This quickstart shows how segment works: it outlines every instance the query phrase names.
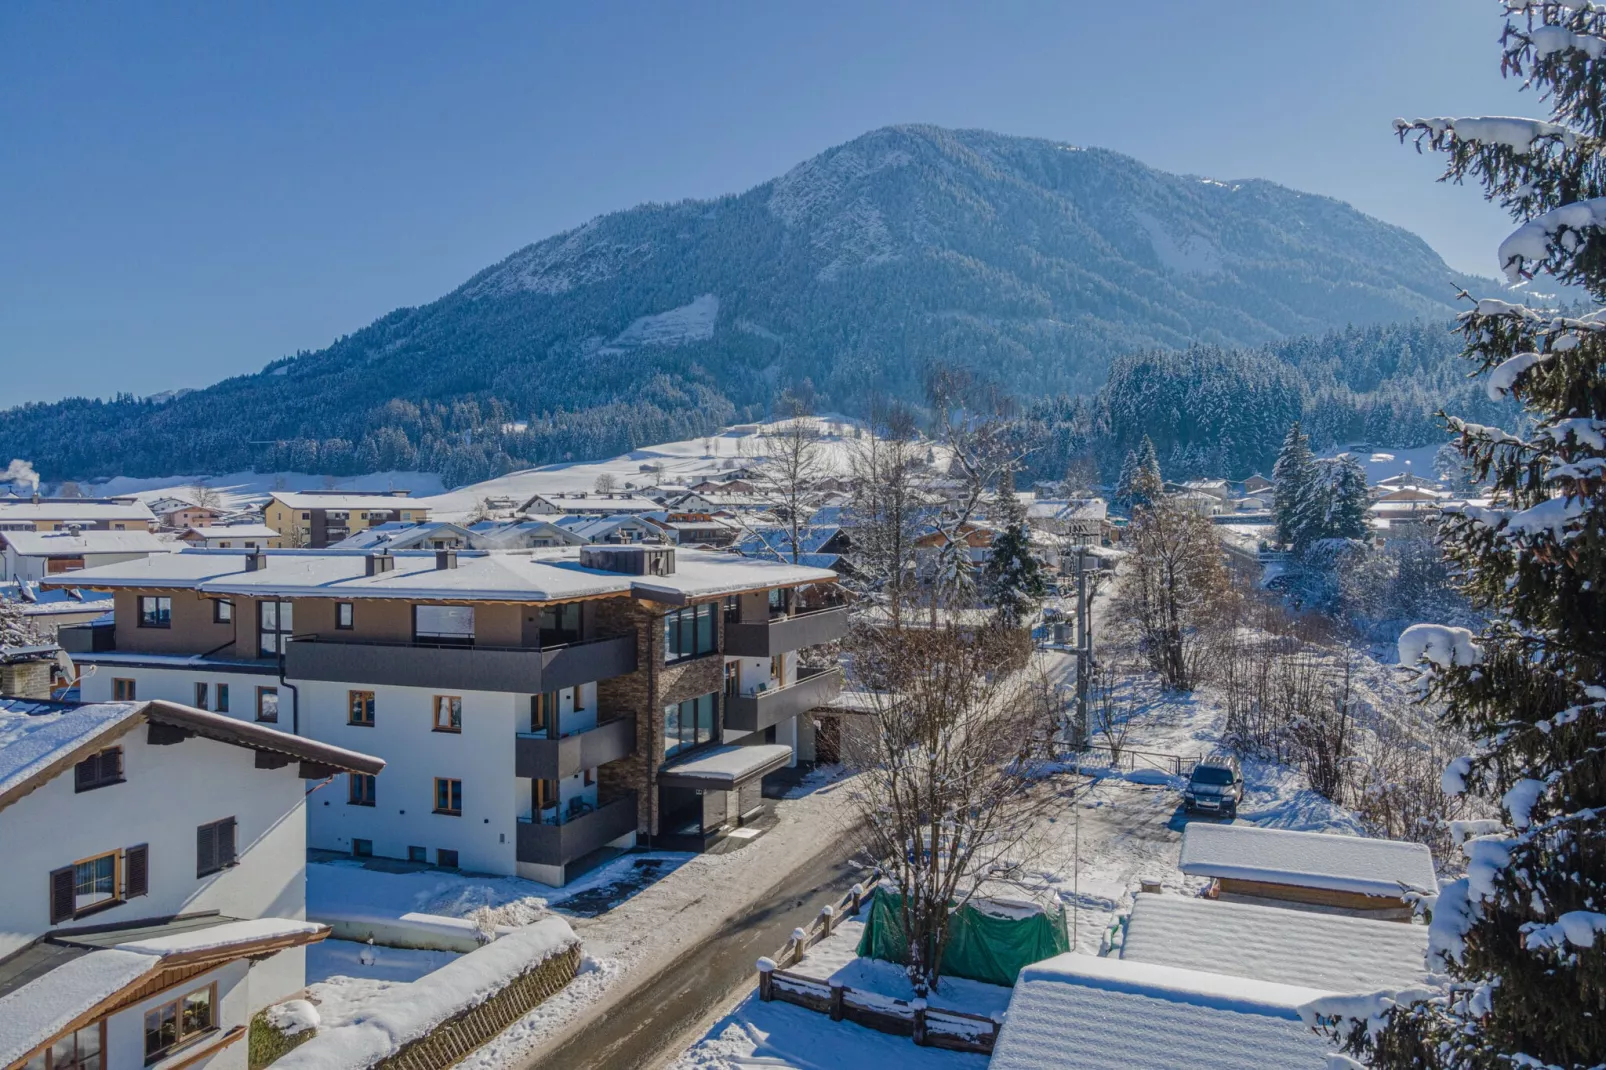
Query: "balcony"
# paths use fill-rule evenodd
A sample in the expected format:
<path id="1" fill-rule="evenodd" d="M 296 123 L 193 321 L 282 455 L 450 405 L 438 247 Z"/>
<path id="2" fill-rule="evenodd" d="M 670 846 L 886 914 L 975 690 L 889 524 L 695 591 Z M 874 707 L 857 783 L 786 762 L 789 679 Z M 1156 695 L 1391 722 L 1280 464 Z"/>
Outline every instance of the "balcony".
<path id="1" fill-rule="evenodd" d="M 562 818 L 559 824 L 522 819 L 517 822 L 516 842 L 516 858 L 519 862 L 562 867 L 637 829 L 636 792 L 629 793 L 593 810 Z"/>
<path id="2" fill-rule="evenodd" d="M 767 621 L 726 623 L 724 653 L 729 656 L 764 657 L 836 640 L 846 633 L 848 622 L 848 612 L 846 606 L 835 606 L 785 617 L 777 617 Z"/>
<path id="3" fill-rule="evenodd" d="M 295 638 L 286 646 L 286 676 L 291 679 L 438 688 L 443 689 L 535 693 L 565 688 L 634 671 L 636 664 L 636 637 L 632 635 L 594 640 L 551 649 L 346 641 L 323 638 Z"/>
<path id="4" fill-rule="evenodd" d="M 800 669 L 796 683 L 748 695 L 729 696 L 725 699 L 724 730 L 738 732 L 757 732 L 828 702 L 837 696 L 842 686 L 842 672 L 839 666 L 821 669 Z"/>
<path id="5" fill-rule="evenodd" d="M 515 775 L 522 778 L 559 780 L 632 754 L 636 748 L 636 719 L 634 714 L 626 714 L 598 725 L 594 728 L 557 738 L 521 733 L 515 739 Z"/>

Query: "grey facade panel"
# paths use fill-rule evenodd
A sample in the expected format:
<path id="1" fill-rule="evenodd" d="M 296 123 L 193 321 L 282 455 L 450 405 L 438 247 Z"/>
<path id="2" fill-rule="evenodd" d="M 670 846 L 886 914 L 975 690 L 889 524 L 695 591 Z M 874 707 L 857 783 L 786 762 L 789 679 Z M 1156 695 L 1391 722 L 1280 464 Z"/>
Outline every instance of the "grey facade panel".
<path id="1" fill-rule="evenodd" d="M 556 739 L 541 738 L 523 733 L 516 738 L 515 775 L 519 777 L 555 780 L 572 776 L 584 769 L 592 768 L 631 755 L 636 747 L 636 716 L 632 713 L 608 721 L 592 729 Z"/>
<path id="2" fill-rule="evenodd" d="M 763 730 L 814 708 L 828 703 L 838 695 L 842 686 L 842 673 L 839 666 L 821 669 L 799 670 L 799 681 L 787 686 L 747 696 L 733 696 L 725 699 L 724 728 L 729 731 L 754 732 Z"/>
<path id="3" fill-rule="evenodd" d="M 764 657 L 832 641 L 842 637 L 847 632 L 848 612 L 847 607 L 833 607 L 783 619 L 761 622 L 728 623 L 725 628 L 724 653 L 730 656 Z"/>
<path id="4" fill-rule="evenodd" d="M 555 825 L 520 820 L 517 826 L 516 859 L 521 862 L 554 866 L 565 865 L 625 835 L 635 833 L 637 825 L 635 792 L 629 793 L 589 812 Z"/>
<path id="5" fill-rule="evenodd" d="M 291 679 L 395 685 L 444 689 L 536 693 L 561 689 L 632 672 L 636 666 L 635 636 L 623 636 L 579 643 L 553 649 L 384 643 L 297 638 L 286 645 L 286 676 Z"/>
<path id="6" fill-rule="evenodd" d="M 631 634 L 585 641 L 544 651 L 542 658 L 542 690 L 551 691 L 628 674 L 637 669 L 637 649 L 636 636 Z"/>

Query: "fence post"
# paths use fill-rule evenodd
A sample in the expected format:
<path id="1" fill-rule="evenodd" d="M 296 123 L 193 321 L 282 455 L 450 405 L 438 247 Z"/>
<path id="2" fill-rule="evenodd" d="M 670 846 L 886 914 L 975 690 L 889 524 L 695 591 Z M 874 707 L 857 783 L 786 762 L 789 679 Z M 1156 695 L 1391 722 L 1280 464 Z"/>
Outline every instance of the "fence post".
<path id="1" fill-rule="evenodd" d="M 856 883 L 851 888 L 852 913 L 856 915 L 860 912 L 865 891 L 862 884 Z"/>
<path id="2" fill-rule="evenodd" d="M 926 1020 L 927 1006 L 926 999 L 918 998 L 912 1001 L 911 1006 L 913 1013 L 913 1041 L 916 1045 L 925 1046 L 927 1042 L 927 1024 Z"/>
<path id="3" fill-rule="evenodd" d="M 791 939 L 790 960 L 789 964 L 794 965 L 800 961 L 804 954 L 807 944 L 807 933 L 802 927 L 794 928 Z"/>
<path id="4" fill-rule="evenodd" d="M 830 990 L 830 1008 L 829 1013 L 831 1020 L 836 1021 L 843 1019 L 844 982 L 836 978 L 831 978 L 828 982 Z"/>
<path id="5" fill-rule="evenodd" d="M 822 908 L 821 915 L 823 938 L 829 938 L 832 934 L 836 911 L 834 905 L 828 904 Z"/>
<path id="6" fill-rule="evenodd" d="M 768 956 L 758 958 L 756 966 L 759 977 L 759 996 L 761 1001 L 768 1002 L 773 1000 L 773 972 L 777 964 Z"/>

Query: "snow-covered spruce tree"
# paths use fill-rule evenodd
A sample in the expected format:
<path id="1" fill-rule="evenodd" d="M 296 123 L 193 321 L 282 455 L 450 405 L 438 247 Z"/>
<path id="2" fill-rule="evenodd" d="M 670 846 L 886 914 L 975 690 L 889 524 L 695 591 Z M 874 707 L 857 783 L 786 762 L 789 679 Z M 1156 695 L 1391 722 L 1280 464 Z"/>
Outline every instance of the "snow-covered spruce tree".
<path id="1" fill-rule="evenodd" d="M 1356 461 L 1348 457 L 1336 459 L 1318 459 L 1313 466 L 1313 477 L 1310 489 L 1311 506 L 1302 540 L 1307 543 L 1320 539 L 1362 539 L 1368 534 L 1367 510 L 1370 503 L 1365 472 Z"/>
<path id="2" fill-rule="evenodd" d="M 1463 509 L 1444 524 L 1443 544 L 1491 621 L 1479 635 L 1422 625 L 1402 635 L 1402 660 L 1425 654 L 1428 693 L 1446 702 L 1445 720 L 1475 740 L 1476 752 L 1449 765 L 1444 784 L 1499 804 L 1499 829 L 1467 841 L 1468 876 L 1444 887 L 1433 906 L 1429 956 L 1448 978 L 1439 989 L 1352 1004 L 1319 1002 L 1308 1010 L 1334 1016 L 1347 1051 L 1377 1068 L 1599 1067 L 1606 1059 L 1606 500 L 1606 316 L 1601 308 L 1568 317 L 1487 298 L 1461 317 L 1467 355 L 1487 373 L 1490 392 L 1515 396 L 1535 423 L 1527 438 L 1451 419 L 1476 480 L 1494 485 L 1490 507 Z M 1500 245 L 1499 264 L 1513 283 L 1540 270 L 1585 289 L 1598 304 L 1606 294 L 1606 8 L 1511 1 L 1503 39 L 1503 70 L 1541 93 L 1552 113 L 1548 122 L 1500 117 L 1399 121 L 1399 133 L 1449 155 L 1445 178 L 1476 180 L 1522 224 Z"/>
<path id="3" fill-rule="evenodd" d="M 1142 439 L 1136 458 L 1136 468 L 1132 480 L 1130 498 L 1131 504 L 1135 507 L 1149 504 L 1159 500 L 1165 491 L 1156 449 L 1151 439 L 1146 434 Z"/>
<path id="4" fill-rule="evenodd" d="M 1285 546 L 1294 544 L 1307 525 L 1311 484 L 1314 476 L 1314 460 L 1308 440 L 1297 420 L 1291 427 L 1279 451 L 1273 470 L 1274 494 L 1274 508 L 1276 516 L 1276 540 Z"/>
<path id="5" fill-rule="evenodd" d="M 1008 628 L 1020 628 L 1047 592 L 1047 582 L 1042 566 L 1031 551 L 1031 534 L 1025 511 L 1016 493 L 1012 473 L 1006 471 L 1001 480 L 998 492 L 998 528 L 984 572 L 984 589 L 997 614 L 999 625 Z"/>
<path id="6" fill-rule="evenodd" d="M 1117 504 L 1130 508 L 1132 501 L 1133 488 L 1138 476 L 1138 466 L 1136 452 L 1128 449 L 1122 464 L 1115 488 L 1115 496 Z"/>

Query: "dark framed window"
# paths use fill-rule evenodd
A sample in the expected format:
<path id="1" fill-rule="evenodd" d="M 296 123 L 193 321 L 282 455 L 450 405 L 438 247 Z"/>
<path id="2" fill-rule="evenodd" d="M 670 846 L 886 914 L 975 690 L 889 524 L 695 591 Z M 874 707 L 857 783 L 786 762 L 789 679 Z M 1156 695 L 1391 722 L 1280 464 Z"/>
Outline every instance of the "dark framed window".
<path id="1" fill-rule="evenodd" d="M 352 853 L 354 857 L 373 857 L 373 844 L 371 839 L 359 838 L 354 837 L 352 841 Z"/>
<path id="2" fill-rule="evenodd" d="M 73 868 L 74 882 L 73 912 L 75 916 L 96 907 L 118 900 L 118 852 L 114 851 L 89 859 L 75 863 Z"/>
<path id="3" fill-rule="evenodd" d="M 350 630 L 354 628 L 354 604 L 349 602 L 338 602 L 336 606 L 336 628 L 340 630 Z"/>
<path id="4" fill-rule="evenodd" d="M 125 678 L 113 678 L 113 701 L 134 701 L 136 697 L 136 680 Z"/>
<path id="5" fill-rule="evenodd" d="M 204 682 L 197 682 L 194 686 L 194 707 L 204 710 L 208 709 L 209 693 L 209 685 Z"/>
<path id="6" fill-rule="evenodd" d="M 171 628 L 171 598 L 167 596 L 139 596 L 139 609 L 138 628 Z"/>
<path id="7" fill-rule="evenodd" d="M 462 788 L 460 779 L 434 778 L 435 813 L 453 816 L 460 816 L 462 811 Z"/>
<path id="8" fill-rule="evenodd" d="M 715 740 L 717 732 L 717 693 L 710 693 L 665 707 L 664 756 L 669 756 Z"/>
<path id="9" fill-rule="evenodd" d="M 111 747 L 89 756 L 75 765 L 75 792 L 84 792 L 124 782 L 122 747 Z"/>
<path id="10" fill-rule="evenodd" d="M 409 846 L 407 849 L 408 861 L 415 863 L 427 863 L 427 849 L 422 846 Z"/>
<path id="11" fill-rule="evenodd" d="M 537 735 L 543 735 L 549 738 L 557 738 L 559 731 L 559 692 L 553 691 L 531 695 L 530 733 Z"/>
<path id="12" fill-rule="evenodd" d="M 149 1066 L 162 1060 L 175 1051 L 216 1030 L 216 987 L 215 983 L 193 991 L 177 999 L 152 1008 L 144 1015 L 145 1047 L 144 1065 Z"/>
<path id="13" fill-rule="evenodd" d="M 215 690 L 216 696 L 216 712 L 229 712 L 230 707 L 229 703 L 230 691 L 229 685 L 225 683 L 218 683 Z"/>
<path id="14" fill-rule="evenodd" d="M 437 849 L 436 853 L 437 859 L 437 865 L 443 868 L 455 869 L 459 867 L 458 854 L 457 850 L 441 849 Z"/>
<path id="15" fill-rule="evenodd" d="M 237 864 L 236 839 L 237 821 L 232 817 L 197 827 L 197 877 L 203 877 Z"/>
<path id="16" fill-rule="evenodd" d="M 258 686 L 256 690 L 256 717 L 258 721 L 274 723 L 278 722 L 279 708 L 278 688 L 270 686 Z"/>
<path id="17" fill-rule="evenodd" d="M 352 773 L 348 775 L 348 803 L 352 805 L 366 806 L 373 807 L 376 802 L 376 776 L 367 774 Z"/>
<path id="18" fill-rule="evenodd" d="M 739 623 L 741 618 L 740 607 L 740 595 L 727 595 L 723 601 L 723 615 L 726 623 Z"/>
<path id="19" fill-rule="evenodd" d="M 261 656 L 275 656 L 283 653 L 285 644 L 293 630 L 293 605 L 287 601 L 265 601 L 258 603 L 259 649 Z"/>
<path id="20" fill-rule="evenodd" d="M 707 603 L 671 611 L 664 616 L 665 664 L 713 653 L 717 649 L 718 619 L 721 609 L 720 603 Z"/>
<path id="21" fill-rule="evenodd" d="M 214 623 L 232 623 L 233 617 L 233 602 L 226 599 L 218 599 L 213 601 L 213 617 Z"/>
<path id="22" fill-rule="evenodd" d="M 566 645 L 578 642 L 582 639 L 582 603 L 566 603 L 543 607 L 539 615 L 540 645 L 544 648 Z"/>
<path id="23" fill-rule="evenodd" d="M 417 605 L 414 609 L 414 642 L 433 645 L 472 646 L 475 639 L 475 612 L 473 606 Z"/>
<path id="24" fill-rule="evenodd" d="M 560 801 L 560 784 L 555 780 L 537 778 L 532 781 L 532 796 L 533 808 L 538 815 L 543 811 L 556 808 Z"/>
<path id="25" fill-rule="evenodd" d="M 106 1019 L 57 1039 L 48 1049 L 38 1053 L 24 1065 L 23 1070 L 105 1070 L 104 1048 Z"/>
<path id="26" fill-rule="evenodd" d="M 83 859 L 49 874 L 49 911 L 51 924 L 74 919 L 114 906 L 126 900 L 148 894 L 148 845 L 140 845 Z"/>
<path id="27" fill-rule="evenodd" d="M 434 731 L 460 733 L 462 724 L 462 700 L 460 696 L 436 695 L 433 699 Z"/>
<path id="28" fill-rule="evenodd" d="M 371 727 L 375 725 L 375 693 L 371 691 L 350 690 L 348 694 L 348 723 L 352 725 Z"/>

